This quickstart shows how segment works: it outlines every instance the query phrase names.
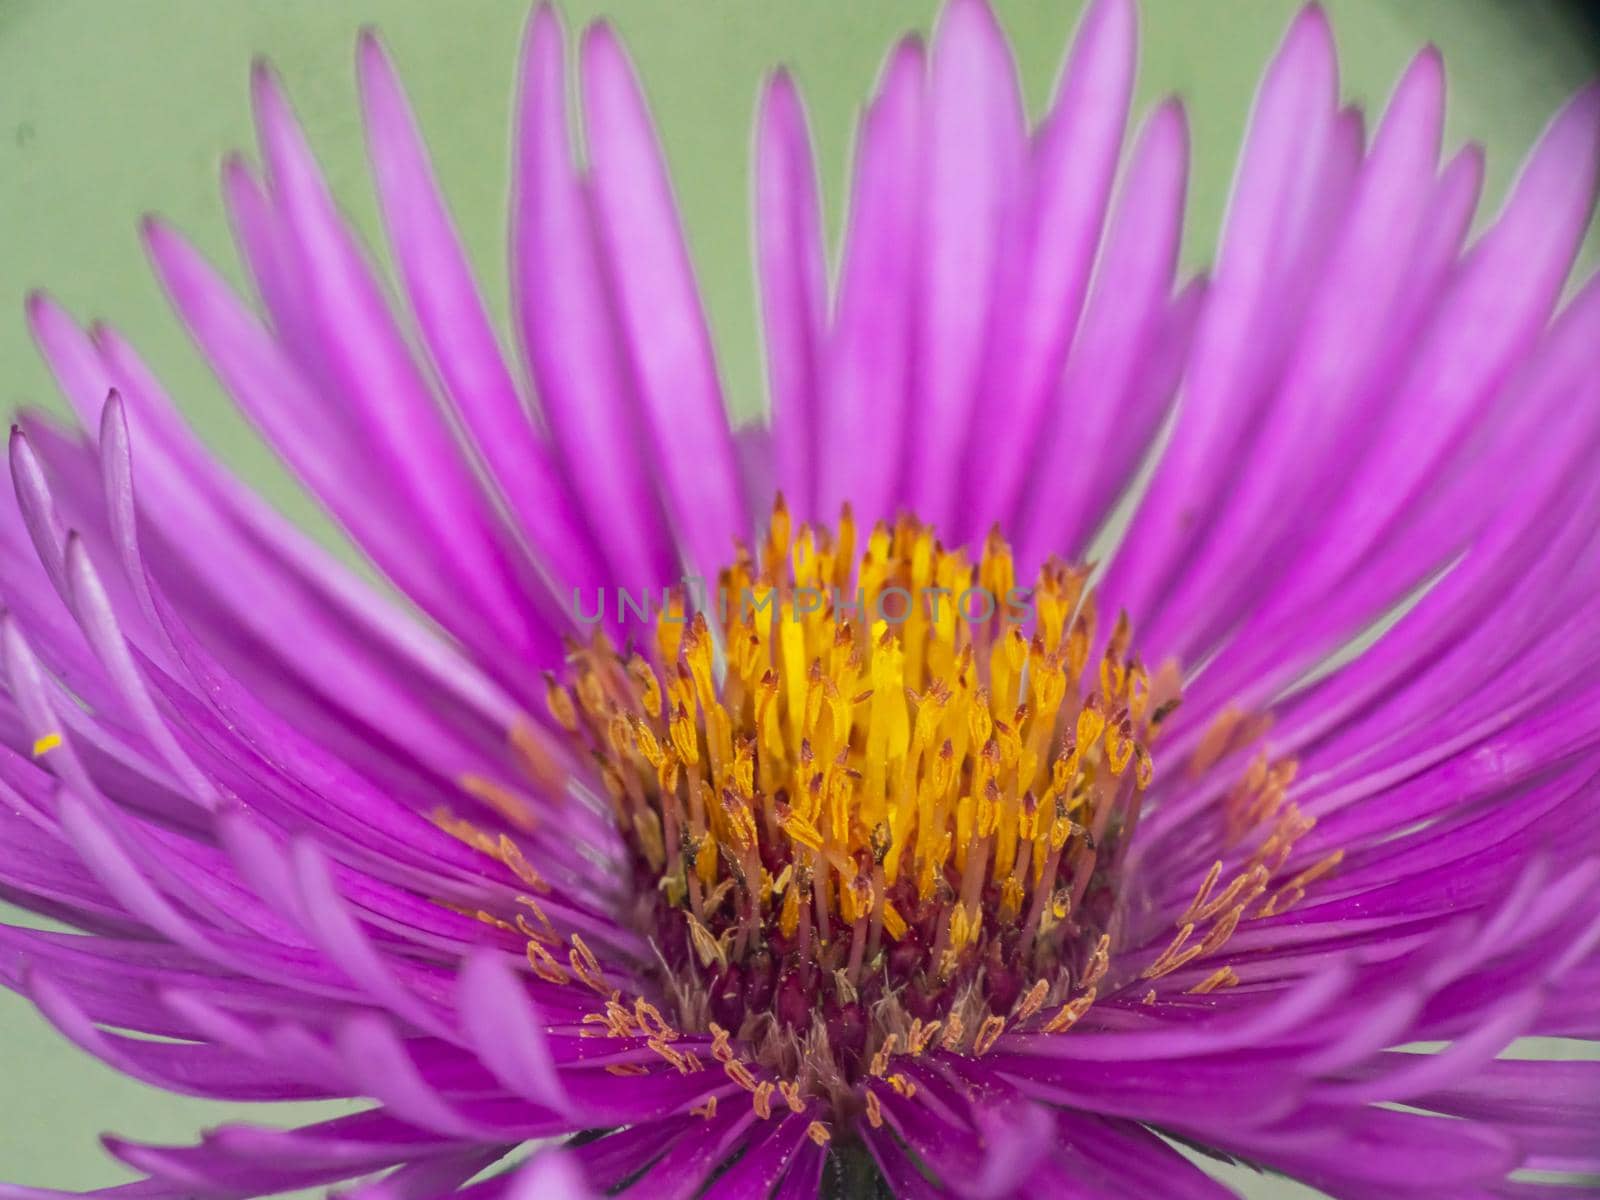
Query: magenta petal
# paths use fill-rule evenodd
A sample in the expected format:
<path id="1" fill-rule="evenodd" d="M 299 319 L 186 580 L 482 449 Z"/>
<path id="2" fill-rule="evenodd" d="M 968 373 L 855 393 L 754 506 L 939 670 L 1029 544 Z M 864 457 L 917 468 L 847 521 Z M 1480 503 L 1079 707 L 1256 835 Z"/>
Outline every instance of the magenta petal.
<path id="1" fill-rule="evenodd" d="M 981 371 L 1000 281 L 1002 247 L 1020 226 L 1026 142 L 1018 83 L 1009 46 L 985 0 L 951 0 L 941 14 L 931 50 L 924 165 L 926 194 L 921 235 L 911 383 L 922 404 L 911 428 L 907 499 L 922 519 L 942 527 L 953 521 L 966 440 L 981 382 Z"/>
<path id="2" fill-rule="evenodd" d="M 909 363 L 915 273 L 918 261 L 914 239 L 920 217 L 923 187 L 920 139 L 926 104 L 923 47 L 910 38 L 896 46 L 884 66 L 880 91 L 861 122 L 834 323 L 827 346 L 818 451 L 816 511 L 830 516 L 849 503 L 863 526 L 892 515 L 899 501 L 908 445 Z"/>
<path id="3" fill-rule="evenodd" d="M 570 1103 L 538 1022 L 537 1011 L 507 963 L 500 955 L 480 951 L 463 967 L 458 1004 L 463 1026 L 482 1058 L 504 1085 L 532 1101 L 560 1112 L 568 1111 Z"/>
<path id="4" fill-rule="evenodd" d="M 649 434 L 635 403 L 620 334 L 611 311 L 587 202 L 569 148 L 561 28 L 553 9 L 542 4 L 531 17 L 523 49 L 517 119 L 516 170 L 512 198 L 512 267 L 515 282 L 514 303 L 529 364 L 570 487 L 587 512 L 595 515 L 602 548 L 617 586 L 638 588 L 670 578 L 675 557 L 649 472 Z M 604 514 L 629 513 L 627 521 L 604 520 Z"/>
<path id="5" fill-rule="evenodd" d="M 418 517 L 433 535 L 434 547 L 455 570 L 456 583 L 474 597 L 483 616 L 514 645 L 526 636 L 524 615 L 510 594 L 509 564 L 482 499 L 473 485 L 380 293 L 337 216 L 320 174 L 271 73 L 258 69 L 253 80 L 253 95 L 263 151 L 271 168 L 273 194 L 295 239 L 308 300 L 318 314 L 324 364 L 350 401 L 354 422 L 370 439 L 375 456 L 408 481 Z"/>
<path id="6" fill-rule="evenodd" d="M 1013 521 L 1056 512 L 1059 503 L 1043 497 L 1017 510 L 1030 463 L 1064 461 L 1036 443 L 1035 432 L 1056 429 L 1054 388 L 1077 329 L 1092 267 L 1101 248 L 1101 235 L 1127 119 L 1136 56 L 1137 16 L 1132 0 L 1100 0 L 1086 7 L 1062 75 L 1059 92 L 1032 149 L 1022 232 L 1009 251 L 1019 259 L 996 306 L 1008 315 L 994 322 L 979 400 L 993 420 L 1009 424 L 1009 438 L 972 440 L 963 485 L 969 508 L 963 518 L 968 536 L 981 535 L 994 520 L 1011 530 Z M 1128 206 L 1160 207 L 1169 193 L 1159 180 L 1147 179 L 1136 166 L 1124 188 Z M 1108 262 L 1101 269 L 1107 279 L 1103 292 L 1117 291 L 1138 322 L 1140 285 Z M 1144 231 L 1156 260 L 1182 218 L 1174 216 L 1170 233 L 1160 222 Z M 1179 207 L 1186 164 L 1178 152 Z M 1063 397 L 1059 407 L 1076 414 L 1080 404 Z M 1090 431 L 1079 430 L 1079 444 L 1097 444 Z M 1165 106 L 1151 123 L 1171 124 Z M 1046 477 L 1070 477 L 1071 473 L 1045 470 Z M 1012 535 L 1027 545 L 1021 531 Z"/>
<path id="7" fill-rule="evenodd" d="M 1229 206 L 1223 243 L 1189 368 L 1178 425 L 1129 531 L 1126 545 L 1138 551 L 1118 554 L 1107 588 L 1113 600 L 1139 619 L 1196 542 L 1190 527 L 1205 515 L 1227 470 L 1236 439 L 1247 425 L 1282 340 L 1264 335 L 1263 324 L 1289 284 L 1286 269 L 1299 247 L 1300 218 L 1312 201 L 1319 168 L 1333 136 L 1337 71 L 1331 34 L 1321 9 L 1310 5 L 1295 19 L 1259 90 Z"/>
<path id="8" fill-rule="evenodd" d="M 710 580 L 733 538 L 748 535 L 751 524 L 740 485 L 732 441 L 705 322 L 656 137 L 634 72 L 613 32 L 602 24 L 584 32 L 581 80 L 597 224 L 627 350 L 639 388 L 639 399 L 657 451 L 656 462 L 674 529 L 690 563 Z"/>
<path id="9" fill-rule="evenodd" d="M 1163 332 L 1176 264 L 1188 170 L 1188 134 L 1185 113 L 1176 102 L 1166 102 L 1151 115 L 1140 137 L 1103 253 L 1102 280 L 1092 296 L 1060 381 L 1038 415 L 1038 439 L 1020 444 L 1033 468 L 1033 483 L 1015 517 L 1020 561 L 1029 564 L 1079 548 L 1100 517 L 1098 484 L 1107 478 L 1120 484 L 1133 464 L 1124 459 L 1068 471 L 1051 468 L 1072 458 L 1074 446 L 1101 445 L 1109 459 L 1118 425 L 1131 432 L 1137 428 L 1135 398 L 1140 369 L 1152 359 Z"/>
<path id="10" fill-rule="evenodd" d="M 570 1156 L 557 1149 L 544 1149 L 533 1156 L 517 1173 L 511 1186 L 506 1193 L 507 1200 L 596 1200 L 600 1194 L 591 1189 Z"/>
<path id="11" fill-rule="evenodd" d="M 820 202 L 810 134 L 799 92 L 787 72 L 779 71 L 769 82 L 759 111 L 755 179 L 755 224 L 771 405 L 771 426 L 777 454 L 776 478 L 794 512 L 801 520 L 831 520 L 833 515 L 812 510 L 813 472 L 820 440 L 818 432 L 820 377 L 828 298 Z M 765 503 L 764 495 L 750 491 L 752 505 Z"/>
<path id="12" fill-rule="evenodd" d="M 559 581 L 594 587 L 602 581 L 585 525 L 576 513 L 503 360 L 486 311 L 434 181 L 429 162 L 393 69 L 374 34 L 362 39 L 358 57 L 374 172 L 410 302 L 453 402 L 518 519 L 519 527 Z"/>

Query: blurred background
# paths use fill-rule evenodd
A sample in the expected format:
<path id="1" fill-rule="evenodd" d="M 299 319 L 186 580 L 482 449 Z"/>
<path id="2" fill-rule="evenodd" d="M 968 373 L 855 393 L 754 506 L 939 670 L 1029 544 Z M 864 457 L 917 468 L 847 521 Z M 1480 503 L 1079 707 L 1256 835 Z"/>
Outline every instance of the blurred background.
<path id="1" fill-rule="evenodd" d="M 172 318 L 145 267 L 134 226 L 144 211 L 167 215 L 240 283 L 215 185 L 223 154 L 249 145 L 248 61 L 261 54 L 279 67 L 337 194 L 364 232 L 376 234 L 376 208 L 364 161 L 352 62 L 358 28 L 377 24 L 397 60 L 492 309 L 504 321 L 508 114 L 524 0 L 236 0 L 0 0 L 0 408 L 60 404 L 22 325 L 21 297 L 43 285 L 80 317 L 106 319 L 133 338 L 208 442 L 295 518 L 335 545 L 338 537 L 284 476 L 231 409 Z M 805 92 L 818 148 L 830 232 L 838 234 L 854 118 L 888 43 L 905 29 L 931 27 L 936 0 L 570 0 L 562 5 L 571 29 L 599 15 L 615 22 L 635 57 L 661 129 L 717 344 L 725 389 L 736 415 L 749 419 L 765 406 L 750 253 L 748 172 L 754 99 L 766 71 L 790 65 Z M 1477 139 L 1490 152 L 1486 212 L 1490 214 L 1524 151 L 1562 99 L 1596 72 L 1594 6 L 1547 0 L 1326 0 L 1342 53 L 1344 93 L 1374 112 L 1412 53 L 1430 40 L 1444 51 L 1451 82 L 1447 149 Z M 81 1190 L 127 1178 L 94 1141 L 105 1129 L 142 1140 L 188 1140 L 196 1128 L 242 1117 L 277 1123 L 330 1115 L 328 1106 L 229 1108 L 171 1097 L 121 1078 L 65 1045 L 18 998 L 0 991 L 0 1181 Z M 1186 261 L 1196 267 L 1209 259 L 1255 80 L 1298 4 L 1293 0 L 1144 0 L 1139 110 L 1174 92 L 1187 101 L 1194 140 Z M 1080 0 L 996 0 L 1014 43 L 1030 108 L 1037 113 L 1052 91 L 1062 51 L 1078 16 Z M 1313 1196 L 1309 1190 L 1235 1169 L 1227 1177 L 1252 1197 Z"/>

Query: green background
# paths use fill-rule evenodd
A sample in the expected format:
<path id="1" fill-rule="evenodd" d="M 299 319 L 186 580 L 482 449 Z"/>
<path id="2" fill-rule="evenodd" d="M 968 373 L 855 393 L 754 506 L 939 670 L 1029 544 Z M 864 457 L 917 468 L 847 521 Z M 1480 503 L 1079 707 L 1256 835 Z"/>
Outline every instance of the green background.
<path id="1" fill-rule="evenodd" d="M 398 62 L 494 311 L 505 319 L 504 227 L 509 99 L 525 6 L 521 1 L 329 0 L 0 0 L 0 294 L 0 406 L 56 403 L 49 378 L 29 343 L 19 311 L 24 290 L 44 285 L 80 316 L 110 319 L 144 351 L 207 440 L 294 516 L 330 540 L 334 534 L 253 439 L 190 349 L 146 271 L 134 224 L 146 210 L 168 215 L 238 280 L 215 187 L 223 153 L 250 143 L 246 64 L 261 53 L 278 65 L 339 196 L 369 236 L 377 228 L 353 83 L 352 50 L 359 26 L 377 23 Z M 780 62 L 792 66 L 806 94 L 817 139 L 830 227 L 837 233 L 853 120 L 889 41 L 907 27 L 929 28 L 937 6 L 929 0 L 640 0 L 563 5 L 571 27 L 599 14 L 614 19 L 635 56 L 662 130 L 715 334 L 730 405 L 747 417 L 764 404 L 750 261 L 747 176 L 754 99 L 764 72 Z M 1374 110 L 1415 48 L 1430 40 L 1442 47 L 1451 72 L 1450 145 L 1474 138 L 1489 146 L 1489 201 L 1494 201 L 1550 112 L 1592 72 L 1591 44 L 1561 6 L 1531 0 L 1329 0 L 1348 96 Z M 167 1096 L 124 1079 L 65 1046 L 18 998 L 0 993 L 0 1180 L 66 1188 L 101 1186 L 124 1177 L 93 1141 L 106 1128 L 135 1138 L 179 1140 L 240 1110 Z M 1170 91 L 1188 100 L 1195 150 L 1186 260 L 1197 265 L 1209 258 L 1246 109 L 1259 72 L 1296 6 L 1289 0 L 1145 0 L 1138 100 L 1141 112 Z M 1031 109 L 1044 104 L 1080 4 L 1000 2 L 1000 16 L 1013 37 Z M 1303 1188 L 1240 1176 L 1252 1196 L 1309 1195 Z M 256 1119 L 303 1119 L 325 1109 L 249 1109 Z"/>

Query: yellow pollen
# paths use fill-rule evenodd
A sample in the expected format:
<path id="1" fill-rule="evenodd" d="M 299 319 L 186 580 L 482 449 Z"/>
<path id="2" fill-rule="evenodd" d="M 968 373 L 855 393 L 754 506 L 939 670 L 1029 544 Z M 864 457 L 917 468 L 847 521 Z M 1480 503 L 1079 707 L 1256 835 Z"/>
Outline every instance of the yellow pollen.
<path id="1" fill-rule="evenodd" d="M 899 1034 L 891 1032 L 885 1038 L 872 1060 L 869 1073 L 875 1077 L 881 1077 L 886 1073 L 889 1063 L 895 1052 L 899 1039 Z"/>
<path id="2" fill-rule="evenodd" d="M 907 1052 L 914 1056 L 920 1055 L 925 1050 L 939 1030 L 942 1023 L 937 1020 L 924 1024 L 920 1018 L 914 1018 L 907 1039 Z"/>
<path id="3" fill-rule="evenodd" d="M 1005 1022 L 1003 1018 L 992 1014 L 986 1018 L 980 1027 L 974 1041 L 973 1054 L 980 1056 L 986 1054 L 1004 1030 Z"/>
<path id="4" fill-rule="evenodd" d="M 762 1081 L 758 1086 L 752 1097 L 752 1105 L 757 1117 L 764 1121 L 772 1116 L 771 1100 L 777 1086 L 769 1081 Z"/>
<path id="5" fill-rule="evenodd" d="M 847 508 L 836 530 L 795 524 L 780 498 L 762 545 L 739 551 L 702 612 L 674 593 L 655 623 L 653 655 L 619 653 L 603 637 L 571 648 L 568 680 L 547 687 L 551 717 L 586 745 L 642 871 L 657 878 L 642 919 L 680 975 L 678 1020 L 685 1029 L 713 1029 L 718 1060 L 732 1036 L 761 1038 L 757 1059 L 806 1090 L 837 1094 L 868 1067 L 881 1076 L 895 1052 L 920 1053 L 939 1033 L 946 1048 L 982 1054 L 1010 1021 L 1026 1021 L 1105 959 L 1073 911 L 1101 861 L 1132 833 L 1140 795 L 1152 779 L 1154 719 L 1177 704 L 1176 671 L 1149 673 L 1131 653 L 1131 626 L 1119 618 L 1093 668 L 1094 599 L 1085 567 L 1048 562 L 1030 589 L 1018 588 L 1010 548 L 993 533 L 975 561 L 908 516 L 859 538 Z M 572 972 L 594 987 L 599 963 L 573 953 Z M 566 976 L 552 957 L 529 952 L 543 978 Z M 521 876 L 523 866 L 499 845 L 497 856 Z"/>
<path id="6" fill-rule="evenodd" d="M 466 774 L 458 782 L 463 789 L 495 810 L 514 827 L 525 833 L 532 833 L 537 827 L 537 822 L 533 814 L 533 802 L 491 779 L 475 774 Z"/>
<path id="7" fill-rule="evenodd" d="M 569 647 L 568 671 L 546 689 L 552 717 L 587 754 L 634 859 L 638 923 L 661 953 L 673 1019 L 639 1000 L 627 1020 L 668 1064 L 679 1066 L 678 1031 L 710 1033 L 712 1055 L 766 1118 L 777 1095 L 796 1113 L 811 1095 L 831 1098 L 840 1116 L 878 1108 L 863 1078 L 880 1077 L 908 1097 L 916 1086 L 891 1063 L 933 1048 L 981 1056 L 1009 1029 L 1067 1030 L 1092 1006 L 1111 962 L 1110 916 L 1122 861 L 1157 766 L 1150 746 L 1180 700 L 1176 665 L 1145 669 L 1124 616 L 1100 637 L 1088 568 L 1051 560 L 1022 588 L 1009 547 L 994 533 L 973 558 L 908 515 L 859 535 L 847 508 L 836 529 L 795 523 L 780 498 L 761 544 L 739 549 L 708 597 L 671 592 L 639 652 L 620 651 L 603 635 Z M 1268 884 L 1309 824 L 1286 798 L 1295 767 L 1260 757 L 1220 794 L 1224 848 L 1163 951 L 1142 957 L 1142 978 L 1158 980 L 1223 947 L 1243 918 L 1283 910 L 1339 860 L 1331 855 L 1268 894 Z M 1265 722 L 1232 712 L 1211 727 L 1186 765 L 1193 777 L 1241 756 Z M 599 963 L 576 938 L 563 966 L 527 925 L 529 962 L 543 979 L 606 987 Z M 484 847 L 536 891 L 542 883 L 507 838 Z M 1186 974 L 1178 983 L 1197 995 L 1238 981 L 1222 967 L 1198 983 Z M 475 782 L 468 790 L 496 808 L 515 811 L 515 796 Z M 778 1083 L 760 1082 L 733 1050 L 735 1042 Z M 439 822 L 464 839 L 479 836 L 444 814 Z"/>
<path id="8" fill-rule="evenodd" d="M 1026 1021 L 1038 1012 L 1043 1005 L 1049 990 L 1049 981 L 1042 979 L 1036 982 L 1026 995 L 1018 1006 L 1014 1016 L 1015 1021 L 1019 1023 Z"/>
<path id="9" fill-rule="evenodd" d="M 778 1083 L 778 1090 L 785 1103 L 792 1113 L 799 1114 L 805 1110 L 805 1104 L 802 1098 L 798 1085 L 788 1080 Z"/>
<path id="10" fill-rule="evenodd" d="M 1041 1027 L 1041 1032 L 1049 1034 L 1061 1033 L 1071 1028 L 1092 1006 L 1096 997 L 1096 991 L 1092 986 L 1080 997 L 1063 1005 L 1054 1016 Z"/>
<path id="11" fill-rule="evenodd" d="M 1234 986 L 1238 984 L 1239 978 L 1230 965 L 1223 965 L 1200 982 L 1187 990 L 1188 994 L 1206 994 L 1216 989 Z"/>
<path id="12" fill-rule="evenodd" d="M 871 1128 L 878 1129 L 883 1127 L 883 1119 L 881 1109 L 881 1103 L 875 1091 L 868 1090 L 865 1094 L 865 1110 Z"/>
<path id="13" fill-rule="evenodd" d="M 570 982 L 570 976 L 539 941 L 531 940 L 526 945 L 526 953 L 530 964 L 538 977 L 554 984 L 564 985 Z"/>

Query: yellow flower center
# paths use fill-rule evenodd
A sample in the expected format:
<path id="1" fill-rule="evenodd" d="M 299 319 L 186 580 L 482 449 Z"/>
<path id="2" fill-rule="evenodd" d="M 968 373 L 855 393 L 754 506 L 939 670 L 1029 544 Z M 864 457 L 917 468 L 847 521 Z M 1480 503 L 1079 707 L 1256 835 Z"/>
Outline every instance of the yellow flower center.
<path id="1" fill-rule="evenodd" d="M 659 949 L 678 1028 L 737 1040 L 799 1093 L 847 1097 L 864 1074 L 883 1075 L 894 1055 L 931 1046 L 980 1054 L 1005 1030 L 1057 1005 L 1045 1027 L 1062 1027 L 1088 1006 L 1107 959 L 1117 871 L 1154 769 L 1148 745 L 1179 696 L 1175 666 L 1150 675 L 1131 653 L 1128 622 L 1118 619 L 1096 657 L 1095 603 L 1086 567 L 1049 562 L 1031 586 L 1018 586 L 1010 549 L 993 534 L 976 563 L 909 516 L 872 530 L 859 550 L 848 509 L 835 530 L 793 525 L 780 498 L 761 547 L 741 550 L 707 597 L 672 593 L 656 617 L 652 653 L 623 654 L 603 635 L 572 651 L 568 680 L 550 682 L 551 712 L 591 752 L 635 861 L 639 922 Z"/>

